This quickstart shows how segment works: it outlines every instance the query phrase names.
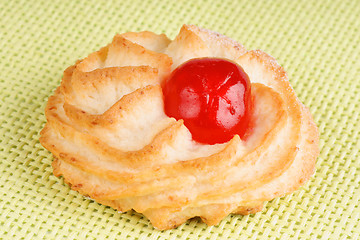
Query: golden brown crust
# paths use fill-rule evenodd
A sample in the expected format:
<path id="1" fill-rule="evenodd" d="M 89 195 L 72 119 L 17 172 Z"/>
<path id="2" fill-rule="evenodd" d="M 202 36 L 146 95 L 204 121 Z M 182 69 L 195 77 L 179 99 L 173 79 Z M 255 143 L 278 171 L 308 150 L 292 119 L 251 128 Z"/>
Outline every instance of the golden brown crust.
<path id="1" fill-rule="evenodd" d="M 184 25 L 175 39 L 171 42 L 164 34 L 158 35 L 150 32 L 128 33 L 115 36 L 112 43 L 66 69 L 60 86 L 50 98 L 45 111 L 47 122 L 41 133 L 40 143 L 54 154 L 53 168 L 55 176 L 62 176 L 71 188 L 102 203 L 122 211 L 133 209 L 144 214 L 158 229 L 168 229 L 178 226 L 190 218 L 198 216 L 209 225 L 215 225 L 230 213 L 251 214 L 261 210 L 264 202 L 294 191 L 307 181 L 314 172 L 316 158 L 319 153 L 319 133 L 308 109 L 302 105 L 290 85 L 284 70 L 272 57 L 261 51 L 248 51 L 241 45 L 222 35 L 190 25 Z M 164 115 L 163 98 L 160 85 L 172 68 L 193 57 L 218 57 L 230 59 L 241 65 L 251 80 L 254 103 L 254 113 L 252 117 L 252 133 L 243 141 L 237 135 L 228 143 L 213 145 L 202 145 L 192 141 L 190 133 L 181 120 L 177 121 Z"/>

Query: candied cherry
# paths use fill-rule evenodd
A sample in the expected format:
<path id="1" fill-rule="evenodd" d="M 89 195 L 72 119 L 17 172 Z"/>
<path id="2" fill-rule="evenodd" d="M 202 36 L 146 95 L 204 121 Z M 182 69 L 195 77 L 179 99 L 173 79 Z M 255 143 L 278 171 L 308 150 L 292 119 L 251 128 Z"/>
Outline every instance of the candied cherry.
<path id="1" fill-rule="evenodd" d="M 248 76 L 240 66 L 233 62 L 228 60 L 217 58 L 198 58 L 187 61 L 175 69 L 170 75 L 163 85 L 164 103 L 165 112 L 169 117 L 173 117 L 178 120 L 183 118 L 185 126 L 190 130 L 193 139 L 199 143 L 208 144 L 224 143 L 228 141 L 237 133 L 242 139 L 248 131 L 250 118 L 252 110 L 251 85 Z"/>

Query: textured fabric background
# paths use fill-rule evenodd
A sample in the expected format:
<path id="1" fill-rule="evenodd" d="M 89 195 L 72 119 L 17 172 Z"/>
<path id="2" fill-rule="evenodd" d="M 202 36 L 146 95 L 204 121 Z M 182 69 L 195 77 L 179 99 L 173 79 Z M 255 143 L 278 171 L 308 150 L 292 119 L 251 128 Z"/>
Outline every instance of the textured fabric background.
<path id="1" fill-rule="evenodd" d="M 6 239 L 114 239 L 262 239 L 359 239 L 360 229 L 359 187 L 360 177 L 360 117 L 360 1 L 355 0 L 315 1 L 197 1 L 144 1 L 140 0 L 118 1 L 12 1 L 0 0 L 0 138 L 0 236 Z M 52 155 L 39 144 L 39 132 L 45 123 L 44 108 L 48 97 L 59 84 L 64 68 L 110 42 L 114 34 L 122 32 L 148 30 L 174 37 L 183 23 L 189 23 L 220 32 L 240 42 L 249 49 L 261 49 L 275 57 L 287 70 L 292 84 L 300 99 L 310 108 L 321 134 L 321 153 L 317 162 L 315 176 L 304 186 L 293 194 L 268 202 L 262 212 L 248 216 L 230 215 L 217 226 L 208 227 L 196 218 L 173 230 L 165 231 L 155 230 L 143 216 L 134 212 L 120 213 L 86 198 L 73 191 L 59 179 L 53 176 L 51 167 Z"/>

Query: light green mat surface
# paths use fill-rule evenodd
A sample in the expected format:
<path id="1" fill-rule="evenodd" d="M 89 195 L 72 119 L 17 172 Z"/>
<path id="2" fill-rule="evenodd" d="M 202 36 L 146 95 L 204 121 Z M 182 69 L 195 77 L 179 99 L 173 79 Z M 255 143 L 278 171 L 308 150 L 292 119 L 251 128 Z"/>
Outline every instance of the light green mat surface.
<path id="1" fill-rule="evenodd" d="M 148 1 L 135 0 L 114 2 L 105 1 L 12 1 L 0 0 L 0 138 L 0 236 L 5 239 L 114 239 L 258 239 L 359 239 L 360 229 L 360 187 L 360 134 L 360 1 L 251 1 Z M 316 165 L 316 174 L 307 184 L 291 195 L 268 202 L 262 212 L 248 216 L 230 215 L 217 226 L 208 227 L 196 218 L 173 230 L 156 231 L 141 214 L 130 212 L 121 214 L 114 210 L 87 199 L 65 185 L 62 180 L 53 176 L 51 167 L 52 155 L 39 144 L 39 132 L 45 123 L 44 108 L 48 97 L 59 84 L 64 69 L 79 59 L 107 44 L 116 33 L 145 30 L 164 33 L 173 38 L 183 23 L 189 23 L 220 32 L 242 43 L 249 49 L 261 49 L 275 57 L 288 73 L 292 84 L 300 99 L 309 107 L 320 130 L 321 138 L 320 144 L 321 152 Z"/>

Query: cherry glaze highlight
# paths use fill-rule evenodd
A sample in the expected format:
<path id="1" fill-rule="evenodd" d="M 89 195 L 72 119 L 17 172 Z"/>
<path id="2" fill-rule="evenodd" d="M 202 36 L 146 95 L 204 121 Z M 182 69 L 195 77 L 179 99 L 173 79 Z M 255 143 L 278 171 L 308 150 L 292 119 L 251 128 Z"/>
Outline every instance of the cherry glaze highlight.
<path id="1" fill-rule="evenodd" d="M 243 138 L 248 129 L 252 109 L 251 86 L 249 78 L 242 68 L 233 62 L 224 59 L 214 58 L 199 58 L 187 61 L 174 70 L 163 86 L 165 112 L 168 116 L 173 117 L 178 120 L 183 119 L 185 125 L 190 131 L 194 140 L 201 143 L 208 144 L 224 143 L 230 140 L 236 134 Z"/>

